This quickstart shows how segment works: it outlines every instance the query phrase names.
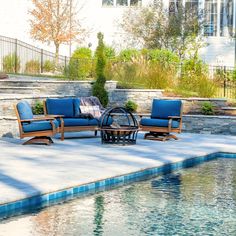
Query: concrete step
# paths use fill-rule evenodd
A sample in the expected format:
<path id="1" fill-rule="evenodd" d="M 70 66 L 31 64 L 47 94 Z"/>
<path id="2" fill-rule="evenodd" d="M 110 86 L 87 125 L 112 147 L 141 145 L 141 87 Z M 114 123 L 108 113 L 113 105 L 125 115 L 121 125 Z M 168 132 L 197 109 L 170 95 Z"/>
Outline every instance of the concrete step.
<path id="1" fill-rule="evenodd" d="M 0 94 L 40 94 L 41 90 L 41 87 L 6 87 L 0 86 Z"/>

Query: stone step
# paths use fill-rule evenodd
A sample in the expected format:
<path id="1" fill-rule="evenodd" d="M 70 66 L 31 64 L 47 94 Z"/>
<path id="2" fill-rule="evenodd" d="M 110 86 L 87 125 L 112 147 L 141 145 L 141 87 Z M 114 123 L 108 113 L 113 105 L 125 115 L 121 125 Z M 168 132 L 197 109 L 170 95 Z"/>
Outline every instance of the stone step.
<path id="1" fill-rule="evenodd" d="M 0 87 L 38 87 L 39 85 L 37 81 L 26 81 L 22 80 L 24 81 L 16 80 L 4 80 L 0 81 Z"/>
<path id="2" fill-rule="evenodd" d="M 2 87 L 1 85 L 0 89 L 0 93 L 3 94 L 40 94 L 41 90 L 41 87 Z"/>
<path id="3" fill-rule="evenodd" d="M 236 116 L 236 107 L 222 107 L 221 109 L 223 110 L 225 115 L 234 116 Z"/>

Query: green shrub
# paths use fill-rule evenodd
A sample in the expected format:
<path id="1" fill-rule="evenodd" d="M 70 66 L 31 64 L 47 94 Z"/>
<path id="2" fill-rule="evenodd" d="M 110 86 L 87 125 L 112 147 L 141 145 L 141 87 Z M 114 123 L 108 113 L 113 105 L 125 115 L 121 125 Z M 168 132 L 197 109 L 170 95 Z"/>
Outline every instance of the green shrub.
<path id="1" fill-rule="evenodd" d="M 119 57 L 118 57 L 120 61 L 130 61 L 134 58 L 139 56 L 142 53 L 138 50 L 134 49 L 124 49 L 126 50 L 122 50 L 119 54 Z"/>
<path id="2" fill-rule="evenodd" d="M 13 73 L 18 73 L 20 69 L 20 60 L 18 56 L 17 56 L 13 53 L 14 54 L 10 54 L 3 57 L 3 71 L 6 73 L 10 73 L 15 72 Z M 16 63 L 16 67 L 15 65 Z"/>
<path id="3" fill-rule="evenodd" d="M 212 103 L 208 102 L 203 102 L 201 106 L 201 110 L 202 114 L 207 115 L 214 115 L 215 113 L 214 107 Z"/>
<path id="4" fill-rule="evenodd" d="M 46 72 L 53 72 L 55 69 L 55 63 L 53 61 L 47 60 L 46 60 L 43 65 L 43 71 Z"/>
<path id="5" fill-rule="evenodd" d="M 97 36 L 98 38 L 98 46 L 96 50 L 97 59 L 96 62 L 96 80 L 93 86 L 92 90 L 93 96 L 94 96 L 98 97 L 101 103 L 104 107 L 106 107 L 108 103 L 108 93 L 105 88 L 106 78 L 104 72 L 106 64 L 106 59 L 104 53 L 104 48 L 103 35 L 100 31 Z"/>
<path id="6" fill-rule="evenodd" d="M 117 65 L 116 70 L 116 79 L 118 82 L 118 86 L 121 88 L 128 88 L 126 89 L 132 88 L 136 88 L 139 83 L 138 72 L 138 68 L 136 64 L 132 63 L 128 62 L 130 63 L 121 64 Z"/>
<path id="7" fill-rule="evenodd" d="M 33 114 L 38 115 L 44 114 L 43 103 L 44 102 L 38 101 L 37 100 L 35 104 L 32 108 Z"/>
<path id="8" fill-rule="evenodd" d="M 143 72 L 143 81 L 145 81 L 145 87 L 149 89 L 170 89 L 174 87 L 176 82 L 175 80 L 176 76 L 176 69 L 175 71 L 174 67 L 166 67 L 162 66 L 162 63 L 158 62 L 152 62 L 146 69 L 144 74 Z"/>
<path id="9" fill-rule="evenodd" d="M 137 111 L 138 105 L 134 102 L 130 100 L 126 102 L 125 107 L 128 111 L 133 112 Z"/>
<path id="10" fill-rule="evenodd" d="M 207 65 L 201 60 L 197 58 L 192 58 L 188 60 L 185 60 L 182 66 L 181 75 L 179 79 L 178 87 L 177 90 L 180 91 L 188 91 L 188 93 L 193 92 L 191 93 L 196 93 L 196 96 L 203 97 L 214 97 L 217 88 L 214 80 L 210 78 Z"/>
<path id="11" fill-rule="evenodd" d="M 206 75 L 201 75 L 203 76 L 199 76 L 196 90 L 197 92 L 199 97 L 208 98 L 214 97 L 216 93 L 217 89 L 215 82 Z"/>
<path id="12" fill-rule="evenodd" d="M 74 80 L 78 79 L 78 62 L 77 58 L 76 60 L 74 60 L 71 58 L 68 66 L 66 66 L 64 70 L 65 76 L 67 76 L 70 80 Z"/>
<path id="13" fill-rule="evenodd" d="M 142 53 L 147 59 L 147 60 L 154 61 L 161 63 L 162 65 L 169 66 L 176 66 L 180 63 L 180 59 L 178 55 L 166 49 L 144 49 L 143 48 Z"/>
<path id="14" fill-rule="evenodd" d="M 41 65 L 39 61 L 37 60 L 31 60 L 27 62 L 26 61 L 25 68 L 25 73 L 32 74 L 38 74 L 40 73 Z"/>
<path id="15" fill-rule="evenodd" d="M 109 46 L 105 46 L 104 49 L 104 54 L 107 59 L 112 59 L 116 57 L 115 49 Z"/>
<path id="16" fill-rule="evenodd" d="M 110 70 L 109 75 L 112 80 L 118 81 L 118 86 L 121 88 L 137 88 L 158 89 L 164 89 L 171 88 L 177 83 L 176 79 L 177 71 L 174 67 L 164 67 L 160 62 L 147 60 L 144 56 L 140 55 L 139 57 L 133 58 L 130 62 L 125 62 L 115 63 Z"/>
<path id="17" fill-rule="evenodd" d="M 69 64 L 70 69 L 68 70 L 69 74 L 69 77 L 72 77 L 73 79 L 80 78 L 78 79 L 83 79 L 88 77 L 91 76 L 93 67 L 92 52 L 90 48 L 80 47 L 82 48 L 77 48 L 73 53 L 71 58 Z"/>

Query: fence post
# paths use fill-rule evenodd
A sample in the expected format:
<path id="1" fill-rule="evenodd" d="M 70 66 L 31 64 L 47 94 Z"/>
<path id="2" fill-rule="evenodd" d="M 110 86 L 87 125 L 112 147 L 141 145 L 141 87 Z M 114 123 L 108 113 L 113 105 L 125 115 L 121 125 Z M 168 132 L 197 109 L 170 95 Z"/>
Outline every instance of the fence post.
<path id="1" fill-rule="evenodd" d="M 227 88 L 226 83 L 226 66 L 224 66 L 223 72 L 224 70 L 223 74 L 224 72 L 224 97 L 226 97 L 226 86 Z"/>
<path id="2" fill-rule="evenodd" d="M 43 59 L 43 49 L 41 49 L 41 73 L 43 73 L 43 62 L 44 64 Z"/>
<path id="3" fill-rule="evenodd" d="M 19 40 L 15 39 L 15 61 L 14 64 L 15 62 L 14 68 L 16 74 L 17 72 L 17 57 L 18 45 L 18 41 Z"/>
<path id="4" fill-rule="evenodd" d="M 67 56 L 65 56 L 65 69 L 67 65 Z"/>

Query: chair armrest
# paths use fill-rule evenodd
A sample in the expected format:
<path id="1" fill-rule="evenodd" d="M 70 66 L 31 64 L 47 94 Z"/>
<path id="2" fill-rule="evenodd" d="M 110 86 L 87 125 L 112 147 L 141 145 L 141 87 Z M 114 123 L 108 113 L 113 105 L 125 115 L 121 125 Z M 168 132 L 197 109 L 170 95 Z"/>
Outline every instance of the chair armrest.
<path id="1" fill-rule="evenodd" d="M 53 120 L 56 118 L 48 116 L 43 116 L 41 117 L 35 117 L 32 119 L 28 119 L 20 120 L 20 122 L 25 122 L 40 121 L 49 120 Z"/>
<path id="2" fill-rule="evenodd" d="M 168 116 L 168 119 L 181 119 L 181 117 L 179 116 Z"/>
<path id="3" fill-rule="evenodd" d="M 46 115 L 46 117 L 50 117 L 59 118 L 64 117 L 64 115 L 59 115 L 49 114 L 51 115 Z"/>

